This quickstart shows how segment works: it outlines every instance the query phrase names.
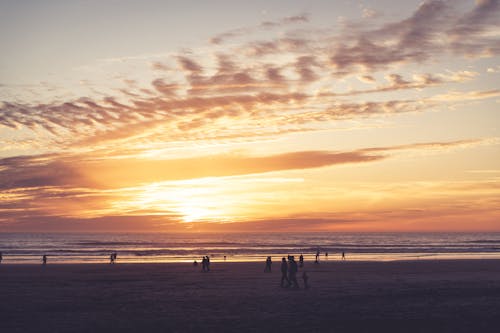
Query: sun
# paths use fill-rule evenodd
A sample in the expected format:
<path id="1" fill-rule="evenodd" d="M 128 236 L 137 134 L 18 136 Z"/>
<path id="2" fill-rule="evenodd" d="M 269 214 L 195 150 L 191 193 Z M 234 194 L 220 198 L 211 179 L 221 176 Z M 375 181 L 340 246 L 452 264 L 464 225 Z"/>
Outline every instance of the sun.
<path id="1" fill-rule="evenodd" d="M 188 223 L 193 222 L 197 222 L 207 220 L 211 217 L 213 217 L 213 212 L 208 209 L 204 207 L 196 206 L 194 206 L 190 204 L 186 204 L 177 208 L 178 211 L 181 216 L 183 221 Z"/>

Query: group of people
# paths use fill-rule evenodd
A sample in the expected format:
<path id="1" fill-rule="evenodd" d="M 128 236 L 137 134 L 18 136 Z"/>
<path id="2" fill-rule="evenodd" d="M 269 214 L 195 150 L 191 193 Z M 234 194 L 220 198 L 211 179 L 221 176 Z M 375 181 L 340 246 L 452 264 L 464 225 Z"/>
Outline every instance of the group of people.
<path id="1" fill-rule="evenodd" d="M 210 271 L 210 257 L 208 256 L 204 256 L 202 259 L 202 270 L 203 272 L 207 272 Z"/>
<path id="2" fill-rule="evenodd" d="M 289 255 L 288 260 L 284 257 L 282 258 L 281 267 L 281 274 L 282 272 L 280 286 L 283 288 L 288 288 L 299 289 L 299 284 L 297 280 L 298 266 L 295 260 L 294 256 Z M 307 272 L 303 271 L 302 277 L 304 284 L 304 289 L 309 289 L 308 278 Z M 303 255 L 298 261 L 301 263 L 301 267 L 303 267 Z"/>
<path id="3" fill-rule="evenodd" d="M 304 258 L 303 254 L 300 254 L 299 259 L 299 264 L 296 263 L 294 256 L 288 255 L 288 258 L 283 257 L 281 263 L 281 279 L 280 286 L 282 287 L 299 289 L 299 285 L 297 279 L 298 267 L 304 267 Z M 302 273 L 302 277 L 305 289 L 309 289 L 309 278 L 307 272 L 304 270 Z M 269 255 L 266 260 L 266 264 L 264 272 L 271 272 L 272 259 Z M 316 254 L 314 263 L 319 265 L 320 251 L 318 250 Z M 344 250 L 341 254 L 341 259 L 344 260 L 346 259 Z M 325 252 L 325 256 L 328 260 L 328 252 Z"/>

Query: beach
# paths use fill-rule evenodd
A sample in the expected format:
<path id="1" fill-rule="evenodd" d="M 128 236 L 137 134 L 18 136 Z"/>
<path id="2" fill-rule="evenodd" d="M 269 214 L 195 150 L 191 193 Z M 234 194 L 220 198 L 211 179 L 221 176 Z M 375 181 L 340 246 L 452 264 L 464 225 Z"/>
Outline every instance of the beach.
<path id="1" fill-rule="evenodd" d="M 319 265 L 308 261 L 298 274 L 300 289 L 296 290 L 280 287 L 279 258 L 273 258 L 272 273 L 264 273 L 264 260 L 260 263 L 214 262 L 209 272 L 201 272 L 201 266 L 194 267 L 191 263 L 145 264 L 91 264 L 17 264 L 0 264 L 0 332 L 298 332 L 498 332 L 500 325 L 500 260 L 437 260 L 376 262 L 322 261 Z M 306 270 L 309 277 L 310 290 L 303 288 L 302 270 Z"/>

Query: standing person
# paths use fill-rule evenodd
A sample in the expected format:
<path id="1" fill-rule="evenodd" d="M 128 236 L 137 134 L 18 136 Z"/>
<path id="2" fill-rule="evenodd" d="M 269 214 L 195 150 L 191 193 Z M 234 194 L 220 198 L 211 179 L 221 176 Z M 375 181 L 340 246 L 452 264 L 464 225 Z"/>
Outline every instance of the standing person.
<path id="1" fill-rule="evenodd" d="M 115 263 L 114 254 L 115 253 L 111 253 L 110 258 L 110 264 L 114 264 Z"/>
<path id="2" fill-rule="evenodd" d="M 288 265 L 286 260 L 284 256 L 282 259 L 281 268 L 281 273 L 282 273 L 280 286 L 285 288 L 284 283 L 285 281 L 287 283 L 286 287 L 288 287 L 290 286 L 290 282 L 287 275 L 288 269 Z"/>
<path id="3" fill-rule="evenodd" d="M 0 264 L 2 262 L 3 258 L 2 252 L 0 252 Z"/>
<path id="4" fill-rule="evenodd" d="M 345 253 L 346 252 L 342 251 L 342 260 L 343 260 L 347 259 L 345 257 Z"/>
<path id="5" fill-rule="evenodd" d="M 46 265 L 47 261 L 47 255 L 44 254 L 42 258 L 42 264 L 45 265 Z"/>
<path id="6" fill-rule="evenodd" d="M 303 267 L 304 263 L 304 258 L 302 253 L 299 258 L 299 266 L 302 267 Z"/>
<path id="7" fill-rule="evenodd" d="M 264 271 L 265 272 L 271 272 L 271 268 L 272 262 L 271 256 L 268 256 L 266 260 L 266 265 Z"/>
<path id="8" fill-rule="evenodd" d="M 114 260 L 112 261 L 116 262 L 117 258 L 117 252 L 114 252 L 113 254 Z"/>
<path id="9" fill-rule="evenodd" d="M 206 270 L 209 271 L 210 271 L 210 258 L 207 254 L 206 259 Z"/>
<path id="10" fill-rule="evenodd" d="M 325 252 L 325 259 L 328 260 L 328 252 Z"/>
<path id="11" fill-rule="evenodd" d="M 203 255 L 202 262 L 202 270 L 203 272 L 206 271 L 207 264 L 206 259 L 205 255 L 204 257 Z"/>
<path id="12" fill-rule="evenodd" d="M 316 253 L 315 260 L 315 264 L 318 264 L 319 262 L 320 252 L 319 248 Z"/>
<path id="13" fill-rule="evenodd" d="M 291 256 L 288 266 L 288 273 L 289 283 L 294 287 L 292 288 L 297 289 L 300 287 L 299 286 L 296 275 L 298 270 L 297 264 L 295 261 L 293 256 Z"/>

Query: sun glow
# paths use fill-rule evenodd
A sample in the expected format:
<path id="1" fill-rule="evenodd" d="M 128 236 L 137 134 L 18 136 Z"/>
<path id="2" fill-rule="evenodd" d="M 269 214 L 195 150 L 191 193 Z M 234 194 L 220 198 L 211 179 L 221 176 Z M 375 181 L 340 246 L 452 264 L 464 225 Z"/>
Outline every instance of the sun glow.
<path id="1" fill-rule="evenodd" d="M 213 216 L 213 212 L 204 207 L 196 206 L 189 204 L 191 205 L 187 205 L 179 207 L 179 212 L 182 216 L 183 221 L 186 222 L 196 222 L 203 221 L 209 219 L 210 216 Z"/>
<path id="2" fill-rule="evenodd" d="M 212 184 L 209 180 L 200 179 L 196 182 L 191 181 L 167 182 L 160 182 L 141 187 L 135 188 L 130 193 L 129 199 L 115 202 L 115 206 L 121 210 L 142 212 L 146 211 L 151 214 L 171 216 L 183 222 L 189 223 L 194 222 L 216 222 L 227 221 L 229 212 L 225 210 L 227 200 L 225 200 L 216 184 Z"/>

